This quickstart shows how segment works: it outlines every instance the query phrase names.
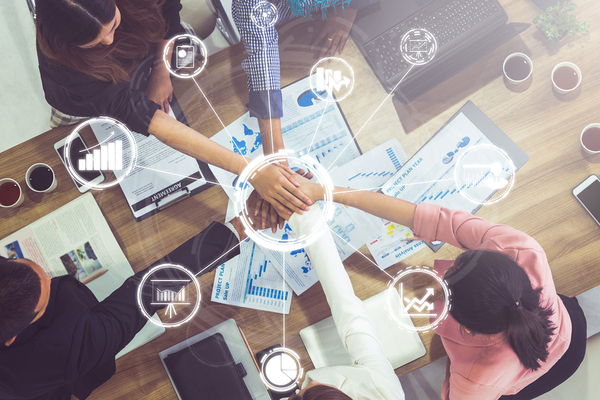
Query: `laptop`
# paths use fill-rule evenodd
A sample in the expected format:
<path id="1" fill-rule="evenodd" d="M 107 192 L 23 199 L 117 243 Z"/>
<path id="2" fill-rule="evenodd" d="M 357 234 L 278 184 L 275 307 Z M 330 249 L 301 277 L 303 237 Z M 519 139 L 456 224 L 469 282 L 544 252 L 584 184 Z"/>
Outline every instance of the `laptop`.
<path id="1" fill-rule="evenodd" d="M 373 322 L 384 353 L 394 369 L 406 364 L 425 355 L 426 350 L 417 332 L 400 327 L 388 314 L 390 305 L 396 311 L 396 315 L 401 316 L 400 309 L 404 308 L 397 290 L 392 290 L 391 295 L 392 304 L 388 304 L 386 297 L 387 291 L 382 292 L 363 301 L 368 314 Z M 345 365 L 353 365 L 353 360 L 346 350 L 336 328 L 333 318 L 329 317 L 310 326 L 300 331 L 300 335 L 315 368 Z M 402 316 L 402 323 L 406 326 L 414 326 L 409 316 Z"/>
<path id="2" fill-rule="evenodd" d="M 351 33 L 353 39 L 385 89 L 390 93 L 393 89 L 399 99 L 406 103 L 410 102 L 457 73 L 483 56 L 526 29 L 531 24 L 507 23 L 508 17 L 498 0 L 382 0 L 360 10 L 354 23 Z M 411 66 L 403 57 L 400 50 L 401 38 L 412 29 L 425 29 L 435 37 L 437 44 L 437 51 L 428 64 Z"/>

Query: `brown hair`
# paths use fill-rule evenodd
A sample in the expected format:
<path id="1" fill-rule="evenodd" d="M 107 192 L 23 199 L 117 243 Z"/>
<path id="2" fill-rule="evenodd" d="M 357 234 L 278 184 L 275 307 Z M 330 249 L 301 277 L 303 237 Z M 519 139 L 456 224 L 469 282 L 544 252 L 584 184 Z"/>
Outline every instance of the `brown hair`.
<path id="1" fill-rule="evenodd" d="M 320 384 L 307 388 L 302 395 L 296 394 L 290 396 L 288 400 L 353 400 L 349 396 L 345 394 L 337 388 L 331 386 Z"/>
<path id="2" fill-rule="evenodd" d="M 167 29 L 162 13 L 161 6 L 164 0 L 38 0 L 36 8 L 36 20 L 37 42 L 42 53 L 48 58 L 60 64 L 85 73 L 99 80 L 116 83 L 129 81 L 131 72 L 139 60 L 145 57 L 149 51 L 152 43 L 156 43 L 163 39 Z M 117 6 L 121 13 L 121 23 L 114 35 L 114 42 L 110 45 L 98 45 L 85 49 L 78 47 L 96 39 L 104 26 L 114 19 Z"/>

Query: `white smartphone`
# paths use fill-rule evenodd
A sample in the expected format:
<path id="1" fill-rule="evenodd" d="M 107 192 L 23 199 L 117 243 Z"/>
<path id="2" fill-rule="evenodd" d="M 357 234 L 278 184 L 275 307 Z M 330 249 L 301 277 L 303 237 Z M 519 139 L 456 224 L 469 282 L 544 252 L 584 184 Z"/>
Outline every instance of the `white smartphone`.
<path id="1" fill-rule="evenodd" d="M 83 193 L 87 191 L 95 184 L 103 182 L 105 178 L 101 171 L 98 170 L 84 171 L 77 170 L 79 176 L 90 184 L 91 186 L 87 185 L 83 185 L 71 176 L 75 184 L 80 192 Z M 91 154 L 86 144 L 82 140 L 78 133 L 71 143 L 69 153 L 71 164 L 77 168 L 77 160 L 86 158 L 86 154 Z M 62 162 L 66 165 L 64 158 L 64 147 L 67 137 L 59 142 L 55 143 L 54 147 L 58 154 Z M 68 175 L 71 175 L 70 170 Z"/>
<path id="2" fill-rule="evenodd" d="M 573 189 L 573 193 L 576 198 L 597 223 L 600 226 L 600 181 L 597 175 L 591 175 L 585 180 Z"/>

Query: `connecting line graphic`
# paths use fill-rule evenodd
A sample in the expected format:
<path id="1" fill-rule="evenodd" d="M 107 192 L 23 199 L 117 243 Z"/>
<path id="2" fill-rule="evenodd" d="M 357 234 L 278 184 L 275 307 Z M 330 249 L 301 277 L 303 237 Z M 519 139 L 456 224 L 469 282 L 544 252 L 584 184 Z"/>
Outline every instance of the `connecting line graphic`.
<path id="1" fill-rule="evenodd" d="M 355 189 L 349 188 L 349 190 L 341 191 L 335 191 L 335 194 L 348 193 L 360 191 L 370 191 L 378 189 L 383 189 L 392 187 L 395 185 L 382 185 L 384 186 L 373 187 L 375 188 L 359 189 Z M 403 184 L 400 186 L 407 186 L 421 184 L 425 184 L 441 182 L 450 181 L 454 181 L 454 179 L 445 179 L 443 180 L 426 181 L 420 182 L 415 182 Z"/>
<path id="2" fill-rule="evenodd" d="M 353 140 L 348 142 L 348 143 L 336 158 L 327 170 L 328 171 L 334 165 L 337 160 L 343 153 L 346 149 L 356 138 L 375 114 L 383 105 L 387 100 L 395 91 L 397 87 L 401 84 L 405 77 L 409 75 L 415 64 L 412 64 L 407 72 L 395 86 L 392 90 L 381 103 L 359 130 L 353 137 Z"/>
<path id="3" fill-rule="evenodd" d="M 284 295 L 284 300 L 282 304 L 283 310 L 282 309 L 283 321 L 283 334 L 282 347 L 285 348 L 285 342 L 286 338 L 285 331 L 285 297 Z M 285 279 L 285 252 L 282 252 L 282 263 L 284 270 L 282 275 L 283 277 L 283 284 L 282 293 L 286 293 L 285 288 L 286 284 Z"/>
<path id="4" fill-rule="evenodd" d="M 372 264 L 380 271 L 385 273 L 389 278 L 393 280 L 394 278 L 388 273 L 384 270 L 383 270 L 378 266 L 371 260 L 365 255 L 361 252 L 349 242 L 347 242 L 339 235 L 330 228 L 328 228 L 328 229 L 342 240 L 352 247 L 355 251 L 359 253 L 367 260 Z"/>
<path id="5" fill-rule="evenodd" d="M 154 171 L 172 175 L 184 178 L 186 178 L 198 181 L 201 180 L 205 181 L 206 183 L 213 184 L 219 186 L 226 187 L 234 189 L 234 187 L 232 186 L 221 184 L 217 182 L 215 182 L 209 181 L 203 178 L 192 178 L 192 177 L 174 173 L 155 169 L 139 165 L 134 166 L 140 168 Z"/>
<path id="6" fill-rule="evenodd" d="M 205 94 L 196 80 L 194 76 L 192 79 L 195 83 L 198 88 L 207 102 L 215 115 L 218 119 L 228 134 L 233 144 L 237 149 L 238 150 L 238 154 L 242 154 L 241 150 L 240 150 L 226 126 L 225 126 L 223 122 L 210 102 Z M 247 165 L 249 164 L 245 157 L 243 157 L 243 158 Z"/>
<path id="7" fill-rule="evenodd" d="M 326 105 L 320 118 L 316 129 L 310 144 L 308 148 L 307 152 L 311 152 L 310 151 L 315 139 L 322 121 L 324 115 L 328 106 L 329 106 L 329 103 L 326 103 Z"/>
<path id="8" fill-rule="evenodd" d="M 198 276 L 202 274 L 202 272 L 209 268 L 213 265 L 218 261 L 220 260 L 226 255 L 241 245 L 241 243 L 245 240 L 241 240 L 237 245 L 233 247 L 223 254 L 210 264 L 198 272 L 195 276 Z"/>

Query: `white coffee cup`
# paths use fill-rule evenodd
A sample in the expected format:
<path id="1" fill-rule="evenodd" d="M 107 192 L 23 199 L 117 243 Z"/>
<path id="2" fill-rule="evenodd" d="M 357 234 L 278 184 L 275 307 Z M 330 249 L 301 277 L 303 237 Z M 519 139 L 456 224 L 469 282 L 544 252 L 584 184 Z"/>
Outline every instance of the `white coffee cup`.
<path id="1" fill-rule="evenodd" d="M 523 53 L 518 52 L 510 54 L 506 57 L 503 63 L 503 71 L 504 75 L 509 82 L 514 85 L 517 85 L 526 81 L 532 76 L 533 68 L 533 63 L 529 56 Z M 525 59 L 529 63 L 530 69 L 528 75 L 524 78 L 520 80 L 516 80 L 512 78 L 507 74 L 506 69 L 506 63 L 511 59 L 516 57 L 520 57 Z"/>
<path id="2" fill-rule="evenodd" d="M 9 183 L 10 184 L 11 183 L 17 186 L 19 190 L 19 196 L 16 202 L 15 202 L 11 205 L 4 205 L 0 202 L 0 207 L 3 208 L 14 208 L 18 207 L 23 203 L 24 199 L 23 191 L 21 187 L 18 183 L 18 182 L 13 179 L 9 178 L 2 178 L 4 179 L 0 179 L 0 187 L 5 184 Z"/>
<path id="3" fill-rule="evenodd" d="M 39 193 L 47 193 L 51 192 L 56 189 L 57 185 L 57 181 L 56 176 L 53 170 L 49 165 L 42 163 L 33 164 L 27 171 L 25 178 L 28 187 L 33 191 Z M 41 167 L 42 168 L 48 168 L 52 173 L 52 182 L 48 188 L 43 190 L 38 190 L 32 187 L 30 180 L 31 174 L 34 170 Z"/>
<path id="4" fill-rule="evenodd" d="M 569 62 L 561 62 L 554 67 L 551 73 L 551 79 L 554 89 L 560 94 L 565 94 L 569 93 L 578 88 L 581 83 L 582 79 L 582 75 L 581 71 L 578 66 L 573 63 Z M 573 88 L 569 89 L 563 89 L 558 86 L 555 81 L 554 78 L 555 71 L 559 68 L 564 66 L 569 67 L 576 71 L 578 78 L 577 84 Z"/>
<path id="5" fill-rule="evenodd" d="M 600 129 L 600 123 L 592 123 L 585 127 L 582 131 L 580 135 L 580 143 L 585 152 L 592 155 L 600 154 L 600 149 L 598 150 L 593 150 L 587 147 L 583 140 L 584 134 L 589 128 L 596 128 Z M 600 133 L 597 134 L 600 136 Z"/>

